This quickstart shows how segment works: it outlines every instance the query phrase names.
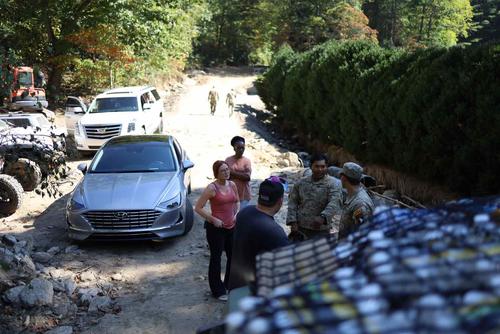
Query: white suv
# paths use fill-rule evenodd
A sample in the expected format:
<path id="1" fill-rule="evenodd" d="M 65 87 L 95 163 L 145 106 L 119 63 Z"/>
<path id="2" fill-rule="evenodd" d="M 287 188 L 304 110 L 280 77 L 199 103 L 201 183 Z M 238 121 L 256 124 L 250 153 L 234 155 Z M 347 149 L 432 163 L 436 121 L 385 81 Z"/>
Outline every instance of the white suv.
<path id="1" fill-rule="evenodd" d="M 151 134 L 157 131 L 161 133 L 163 129 L 162 119 L 164 108 L 162 101 L 157 91 L 154 87 L 144 86 L 138 87 L 129 87 L 117 88 L 106 91 L 96 97 L 84 114 L 76 123 L 74 133 L 78 151 L 96 151 L 109 139 L 118 135 L 135 134 Z"/>

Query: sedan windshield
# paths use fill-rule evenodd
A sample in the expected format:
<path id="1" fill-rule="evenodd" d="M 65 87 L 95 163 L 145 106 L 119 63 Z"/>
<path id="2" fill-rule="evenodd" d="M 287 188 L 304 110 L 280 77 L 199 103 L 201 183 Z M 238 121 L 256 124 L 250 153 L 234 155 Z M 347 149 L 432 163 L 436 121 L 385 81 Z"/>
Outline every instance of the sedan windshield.
<path id="1" fill-rule="evenodd" d="M 89 173 L 123 173 L 146 172 L 171 172 L 176 170 L 176 165 L 172 149 L 168 144 L 157 142 L 141 142 L 137 143 L 124 143 L 107 145 L 97 154 L 89 169 Z"/>
<path id="2" fill-rule="evenodd" d="M 100 98 L 95 101 L 90 108 L 89 113 L 94 113 L 117 112 L 123 112 L 138 111 L 138 105 L 136 97 L 113 97 L 111 98 Z"/>

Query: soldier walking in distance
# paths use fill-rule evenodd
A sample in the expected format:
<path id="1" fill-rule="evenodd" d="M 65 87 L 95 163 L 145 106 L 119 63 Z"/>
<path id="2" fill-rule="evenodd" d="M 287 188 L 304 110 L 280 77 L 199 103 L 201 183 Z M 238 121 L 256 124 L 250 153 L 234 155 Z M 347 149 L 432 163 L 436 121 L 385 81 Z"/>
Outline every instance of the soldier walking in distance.
<path id="1" fill-rule="evenodd" d="M 219 97 L 218 93 L 216 90 L 215 86 L 213 86 L 208 95 L 208 100 L 210 104 L 210 111 L 211 115 L 214 115 Z"/>
<path id="2" fill-rule="evenodd" d="M 231 117 L 234 111 L 235 103 L 235 93 L 233 89 L 232 89 L 227 93 L 226 98 L 226 103 L 228 107 L 229 111 L 229 117 Z"/>

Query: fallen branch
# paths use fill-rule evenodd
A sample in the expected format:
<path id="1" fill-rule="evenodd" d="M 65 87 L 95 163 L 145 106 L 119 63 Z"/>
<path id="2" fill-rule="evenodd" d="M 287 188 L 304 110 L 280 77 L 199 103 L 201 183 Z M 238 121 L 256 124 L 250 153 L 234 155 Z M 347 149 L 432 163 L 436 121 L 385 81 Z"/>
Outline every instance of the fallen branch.
<path id="1" fill-rule="evenodd" d="M 94 266 L 88 266 L 80 270 L 76 271 L 74 271 L 78 274 L 84 273 L 83 272 L 88 270 L 89 269 L 93 267 Z"/>
<path id="2" fill-rule="evenodd" d="M 393 202 L 410 209 L 416 209 L 416 207 L 413 207 L 400 201 L 389 197 L 378 193 L 371 190 L 368 190 L 370 194 L 375 195 L 377 196 Z"/>
<path id="3" fill-rule="evenodd" d="M 369 190 L 378 189 L 384 189 L 387 187 L 384 185 L 377 185 L 375 186 L 367 187 L 365 188 Z"/>
<path id="4" fill-rule="evenodd" d="M 414 200 L 411 198 L 405 195 L 402 195 L 402 199 L 403 198 L 408 201 L 409 201 L 415 205 L 425 209 L 427 209 L 427 207 L 426 207 L 422 204 L 415 200 Z"/>

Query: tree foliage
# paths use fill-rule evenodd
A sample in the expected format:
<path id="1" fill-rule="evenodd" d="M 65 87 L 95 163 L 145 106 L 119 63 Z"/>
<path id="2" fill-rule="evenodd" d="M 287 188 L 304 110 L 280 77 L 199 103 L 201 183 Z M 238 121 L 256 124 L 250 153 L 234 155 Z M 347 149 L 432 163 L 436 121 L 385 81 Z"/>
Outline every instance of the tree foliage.
<path id="1" fill-rule="evenodd" d="M 154 74 L 163 74 L 183 69 L 192 50 L 192 38 L 197 35 L 197 22 L 207 13 L 203 0 L 196 1 L 180 0 L 145 0 L 140 2 L 131 0 L 22 0 L 16 1 L 2 0 L 2 9 L 0 13 L 0 25 L 2 52 L 6 54 L 14 50 L 25 65 L 41 64 L 48 73 L 48 85 L 49 93 L 53 100 L 57 99 L 62 87 L 70 83 L 74 87 L 83 88 L 89 84 L 99 84 L 89 89 L 99 89 L 112 84 L 129 84 L 151 80 Z"/>
<path id="2" fill-rule="evenodd" d="M 414 52 L 397 49 L 385 49 L 365 41 L 330 42 L 303 53 L 292 53 L 287 49 L 283 49 L 258 84 L 259 94 L 270 110 L 275 112 L 279 120 L 303 136 L 344 147 L 363 161 L 380 164 L 446 186 L 451 190 L 467 195 L 494 194 L 500 186 L 500 155 L 497 148 L 500 143 L 500 137 L 497 130 L 500 126 L 500 97 L 498 87 L 500 47 L 494 45 L 461 47 L 420 49 Z"/>
<path id="3" fill-rule="evenodd" d="M 213 15 L 208 21 L 204 22 L 204 29 L 198 41 L 198 53 L 206 63 L 210 61 L 234 63 L 269 63 L 272 53 L 285 43 L 289 45 L 295 50 L 305 50 L 331 39 L 363 39 L 376 40 L 376 32 L 368 26 L 368 19 L 361 10 L 359 1 L 331 0 L 299 1 L 270 0 L 242 1 L 209 0 Z"/>
<path id="4" fill-rule="evenodd" d="M 382 45 L 391 46 L 408 46 L 412 47 L 445 46 L 455 45 L 460 37 L 466 37 L 472 24 L 473 10 L 469 0 L 366 0 L 363 7 L 370 20 L 370 26 L 379 31 L 379 39 Z"/>
<path id="5" fill-rule="evenodd" d="M 467 43 L 479 43 L 498 42 L 500 39 L 500 0 L 472 0 L 471 3 L 474 9 L 474 17 L 473 24 L 471 28 L 471 32 L 467 38 L 463 38 L 462 40 Z"/>

